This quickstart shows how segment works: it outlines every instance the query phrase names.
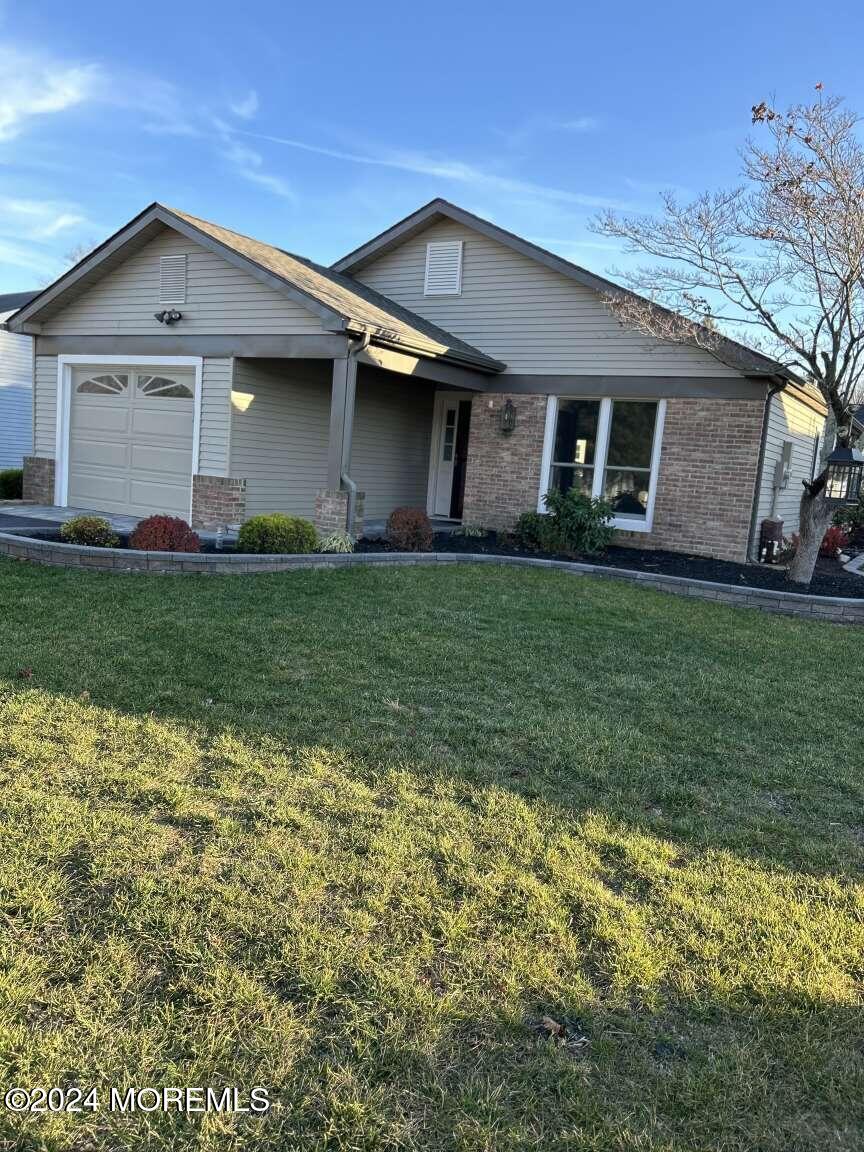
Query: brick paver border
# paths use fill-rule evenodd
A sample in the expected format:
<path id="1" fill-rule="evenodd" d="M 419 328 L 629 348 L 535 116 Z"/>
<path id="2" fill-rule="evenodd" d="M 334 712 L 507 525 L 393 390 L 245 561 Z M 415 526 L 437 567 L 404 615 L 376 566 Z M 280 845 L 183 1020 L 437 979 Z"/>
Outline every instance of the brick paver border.
<path id="1" fill-rule="evenodd" d="M 462 553 L 379 553 L 288 555 L 198 554 L 135 551 L 127 549 L 104 549 L 68 544 L 0 531 L 0 555 L 45 565 L 106 571 L 212 575 L 265 573 L 314 568 L 338 568 L 366 565 L 493 564 L 552 569 L 607 579 L 623 580 L 670 593 L 758 609 L 767 612 L 851 624 L 864 624 L 864 599 L 826 597 L 724 584 L 668 575 L 575 562 L 541 559 L 533 557 Z"/>

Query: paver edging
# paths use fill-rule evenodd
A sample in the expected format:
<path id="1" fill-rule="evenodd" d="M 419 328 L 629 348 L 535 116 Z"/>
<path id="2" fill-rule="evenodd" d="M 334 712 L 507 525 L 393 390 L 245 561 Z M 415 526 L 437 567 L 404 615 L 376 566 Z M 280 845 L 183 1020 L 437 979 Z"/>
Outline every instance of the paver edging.
<path id="1" fill-rule="evenodd" d="M 128 549 L 103 549 L 39 539 L 40 529 L 33 529 L 33 536 L 0 531 L 0 555 L 50 566 L 84 568 L 91 571 L 138 572 L 187 575 L 244 574 L 325 568 L 333 569 L 358 565 L 387 566 L 473 563 L 542 568 L 630 582 L 663 591 L 771 612 L 839 622 L 864 624 L 864 598 L 827 597 L 769 589 L 717 583 L 685 577 L 569 561 L 522 556 L 463 553 L 360 553 L 255 555 L 223 553 L 134 552 Z"/>

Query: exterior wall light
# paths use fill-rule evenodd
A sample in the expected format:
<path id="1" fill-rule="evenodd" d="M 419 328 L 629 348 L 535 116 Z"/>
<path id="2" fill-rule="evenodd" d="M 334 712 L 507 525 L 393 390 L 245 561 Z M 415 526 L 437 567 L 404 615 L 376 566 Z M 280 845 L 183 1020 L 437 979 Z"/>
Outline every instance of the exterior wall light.
<path id="1" fill-rule="evenodd" d="M 500 429 L 503 434 L 508 435 L 514 431 L 516 424 L 517 412 L 516 408 L 510 399 L 507 400 L 500 412 Z"/>
<path id="2" fill-rule="evenodd" d="M 170 326 L 182 319 L 182 313 L 175 309 L 163 310 L 154 314 L 154 318 L 160 323 Z"/>
<path id="3" fill-rule="evenodd" d="M 830 503 L 840 505 L 857 503 L 861 492 L 862 474 L 864 470 L 864 456 L 858 449 L 847 447 L 836 447 L 827 458 L 827 469 L 824 499 Z"/>

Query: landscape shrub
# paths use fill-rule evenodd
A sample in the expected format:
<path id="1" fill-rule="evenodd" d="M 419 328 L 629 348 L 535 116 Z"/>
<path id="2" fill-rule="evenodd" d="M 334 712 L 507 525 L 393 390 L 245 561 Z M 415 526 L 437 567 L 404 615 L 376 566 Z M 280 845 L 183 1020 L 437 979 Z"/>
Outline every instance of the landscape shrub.
<path id="1" fill-rule="evenodd" d="M 555 551 L 557 547 L 557 535 L 550 516 L 534 511 L 528 511 L 520 514 L 513 531 L 514 539 L 518 547 L 525 551 Z"/>
<path id="2" fill-rule="evenodd" d="M 0 470 L 0 499 L 9 500 L 21 499 L 23 495 L 23 469 L 10 468 L 8 469 Z"/>
<path id="3" fill-rule="evenodd" d="M 129 539 L 129 547 L 149 551 L 196 553 L 200 551 L 200 538 L 183 519 L 164 515 L 154 515 L 139 522 Z"/>
<path id="4" fill-rule="evenodd" d="M 844 506 L 837 510 L 833 519 L 834 525 L 844 529 L 848 534 L 850 542 L 857 546 L 864 545 L 864 497 L 857 504 Z"/>
<path id="5" fill-rule="evenodd" d="M 388 518 L 386 531 L 389 543 L 398 551 L 418 552 L 431 550 L 433 537 L 431 522 L 425 511 L 419 508 L 402 507 L 394 510 Z"/>
<path id="6" fill-rule="evenodd" d="M 61 539 L 66 543 L 96 547 L 109 548 L 115 548 L 120 544 L 120 540 L 108 521 L 102 517 L 82 515 L 74 517 L 63 524 L 60 529 Z"/>
<path id="7" fill-rule="evenodd" d="M 339 554 L 351 553 L 355 550 L 352 538 L 345 533 L 340 533 L 336 532 L 320 539 L 318 546 L 318 550 L 323 553 L 341 553 Z"/>
<path id="8" fill-rule="evenodd" d="M 238 552 L 266 554 L 303 554 L 315 552 L 318 542 L 317 533 L 312 523 L 304 519 L 279 513 L 271 513 L 252 517 L 242 525 L 238 538 Z"/>
<path id="9" fill-rule="evenodd" d="M 521 514 L 514 530 L 514 536 L 518 545 L 527 550 L 589 555 L 604 551 L 612 541 L 614 530 L 610 525 L 615 512 L 609 503 L 595 499 L 572 487 L 567 493 L 554 489 L 547 492 L 543 498 L 547 511 L 546 515 L 531 511 Z"/>
<path id="10" fill-rule="evenodd" d="M 819 556 L 827 558 L 834 558 L 849 544 L 849 537 L 846 531 L 842 528 L 835 525 L 829 528 L 826 532 L 819 550 Z"/>

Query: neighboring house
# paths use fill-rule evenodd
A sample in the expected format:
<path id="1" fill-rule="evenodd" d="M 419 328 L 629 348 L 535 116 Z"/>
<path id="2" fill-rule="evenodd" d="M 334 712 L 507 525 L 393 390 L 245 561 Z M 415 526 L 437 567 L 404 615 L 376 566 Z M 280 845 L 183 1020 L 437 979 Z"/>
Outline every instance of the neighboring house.
<path id="1" fill-rule="evenodd" d="M 19 311 L 9 325 L 36 340 L 35 450 L 25 467 L 25 494 L 33 500 L 124 514 L 175 513 L 202 527 L 234 523 L 254 513 L 277 510 L 309 516 L 324 530 L 358 528 L 402 505 L 424 506 L 437 517 L 506 529 L 525 510 L 539 508 L 549 485 L 580 486 L 613 502 L 621 541 L 742 560 L 754 545 L 785 439 L 794 440 L 783 493 L 811 474 L 797 438 L 815 434 L 820 405 L 778 365 L 728 339 L 714 351 L 662 343 L 620 326 L 603 300 L 615 285 L 442 200 L 436 200 L 328 268 L 155 203 Z"/>
<path id="2" fill-rule="evenodd" d="M 33 443 L 33 341 L 31 336 L 5 331 L 5 321 L 19 309 L 33 299 L 36 291 L 0 295 L 0 468 L 21 468 L 23 457 L 32 451 Z"/>

